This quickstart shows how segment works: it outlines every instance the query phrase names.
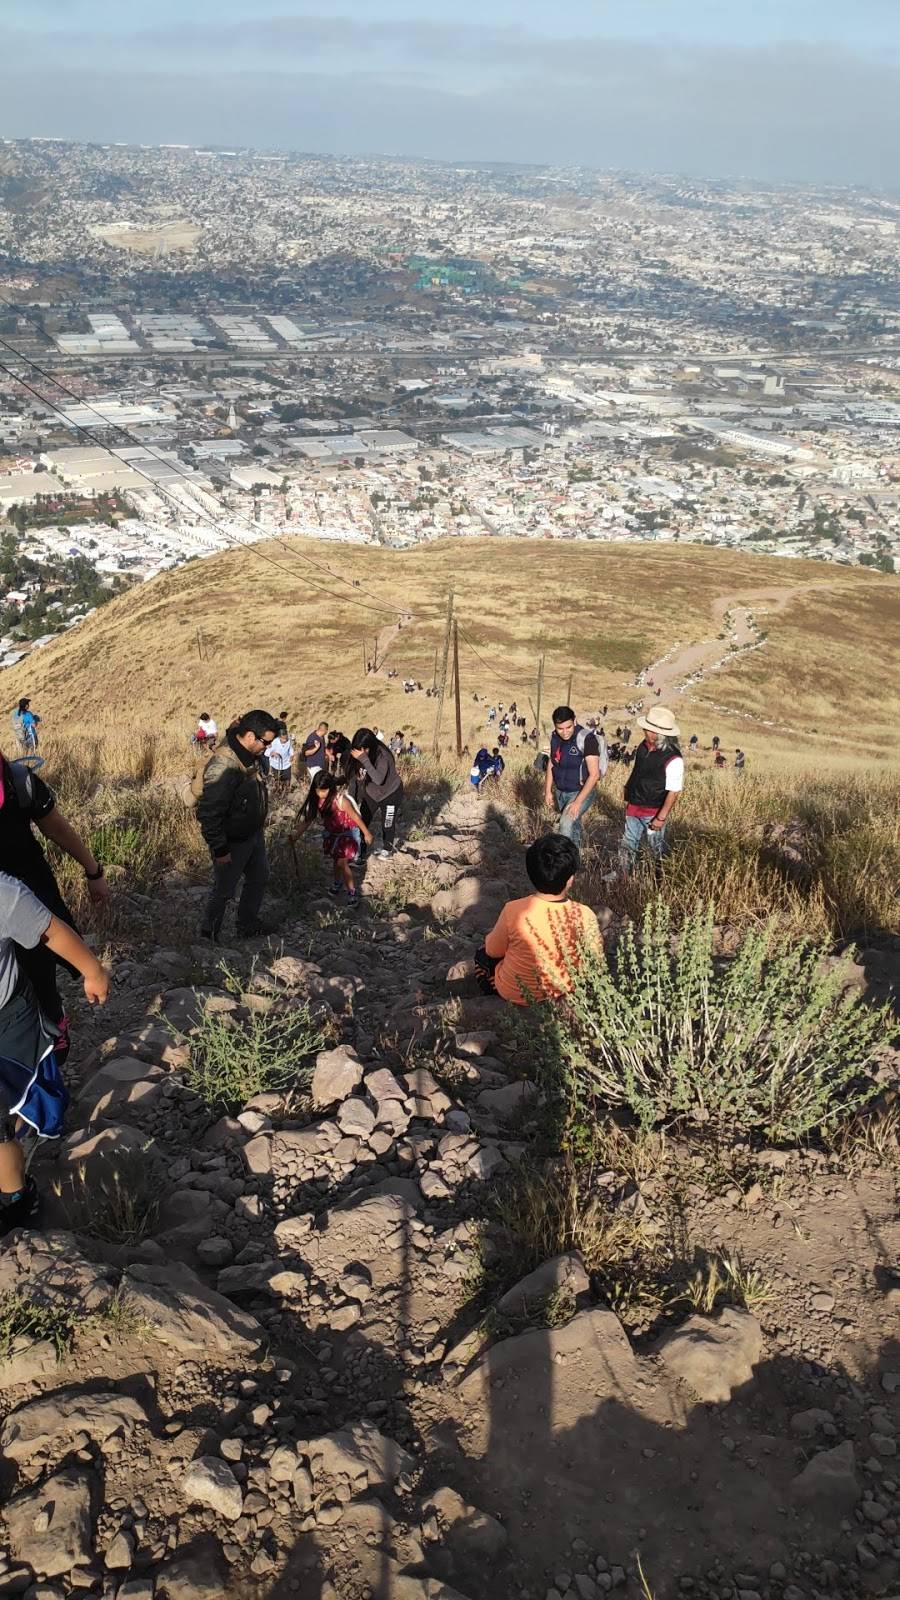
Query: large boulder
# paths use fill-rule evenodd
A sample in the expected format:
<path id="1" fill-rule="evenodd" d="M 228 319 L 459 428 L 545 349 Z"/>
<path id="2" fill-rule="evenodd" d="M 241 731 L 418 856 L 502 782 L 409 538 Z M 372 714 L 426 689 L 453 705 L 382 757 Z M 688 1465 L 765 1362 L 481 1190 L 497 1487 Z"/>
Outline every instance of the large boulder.
<path id="1" fill-rule="evenodd" d="M 395 1441 L 381 1433 L 373 1424 L 364 1421 L 341 1430 L 312 1439 L 307 1443 L 306 1452 L 314 1476 L 317 1480 L 322 1476 L 330 1478 L 346 1477 L 358 1492 L 393 1485 L 401 1474 L 408 1472 L 414 1467 L 414 1458 Z"/>
<path id="2" fill-rule="evenodd" d="M 497 1519 L 469 1504 L 452 1488 L 444 1486 L 433 1491 L 424 1501 L 422 1509 L 424 1517 L 435 1516 L 444 1540 L 454 1556 L 463 1561 L 486 1563 L 494 1562 L 504 1550 L 508 1537 L 505 1529 Z"/>
<path id="3" fill-rule="evenodd" d="M 704 1402 L 723 1403 L 730 1400 L 733 1392 L 752 1380 L 754 1367 L 762 1355 L 762 1334 L 758 1321 L 747 1312 L 727 1306 L 715 1319 L 699 1315 L 690 1318 L 678 1329 L 664 1337 L 657 1346 L 657 1354 L 670 1373 L 682 1381 Z"/>
<path id="4" fill-rule="evenodd" d="M 238 1309 L 225 1297 L 205 1286 L 197 1276 L 181 1266 L 174 1281 L 172 1268 L 136 1265 L 121 1280 L 135 1313 L 146 1321 L 152 1334 L 164 1345 L 182 1355 L 209 1357 L 211 1352 L 231 1356 L 250 1355 L 258 1349 L 264 1338 L 263 1330 L 255 1319 Z"/>
<path id="5" fill-rule="evenodd" d="M 600 1306 L 580 1312 L 562 1327 L 532 1329 L 494 1344 L 462 1380 L 461 1394 L 486 1407 L 494 1432 L 504 1427 L 504 1418 L 511 1418 L 510 1434 L 518 1432 L 535 1396 L 550 1393 L 550 1411 L 543 1424 L 552 1432 L 564 1418 L 567 1427 L 575 1426 L 587 1404 L 589 1417 L 595 1415 L 601 1395 L 625 1402 L 635 1386 L 638 1369 L 627 1337 L 616 1314 Z"/>
<path id="6" fill-rule="evenodd" d="M 165 1075 L 162 1070 L 132 1056 L 121 1056 L 109 1060 L 92 1075 L 83 1086 L 77 1098 L 77 1114 L 90 1122 L 117 1117 L 132 1107 L 138 1110 L 149 1110 L 160 1098 Z"/>
<path id="7" fill-rule="evenodd" d="M 408 1199 L 393 1193 L 383 1193 L 332 1207 L 317 1220 L 317 1225 L 304 1239 L 302 1247 L 304 1258 L 319 1275 L 326 1278 L 340 1276 L 348 1265 L 358 1263 L 368 1268 L 376 1288 L 395 1285 L 408 1267 L 409 1227 L 416 1213 Z"/>
<path id="8" fill-rule="evenodd" d="M 342 1101 L 353 1093 L 363 1079 L 363 1066 L 355 1050 L 348 1045 L 341 1045 L 336 1048 L 320 1052 L 317 1057 L 312 1079 L 311 1092 L 313 1107 L 318 1110 L 322 1110 Z"/>
<path id="9" fill-rule="evenodd" d="M 49 1230 L 45 1233 L 22 1233 L 0 1253 L 0 1294 L 15 1293 L 26 1299 L 48 1306 L 61 1306 L 88 1316 L 103 1310 L 114 1293 L 114 1272 L 108 1267 L 90 1262 L 81 1251 L 72 1233 L 61 1230 Z"/>
<path id="10" fill-rule="evenodd" d="M 28 1563 L 38 1573 L 49 1578 L 66 1575 L 75 1567 L 89 1564 L 93 1555 L 93 1523 L 92 1504 L 95 1488 L 94 1476 L 82 1470 L 66 1470 L 55 1474 L 38 1487 L 27 1490 L 11 1499 L 4 1511 L 9 1546 L 16 1559 Z"/>
<path id="11" fill-rule="evenodd" d="M 555 1292 L 566 1291 L 577 1297 L 589 1289 L 589 1280 L 581 1256 L 578 1252 L 571 1252 L 550 1259 L 519 1281 L 506 1292 L 497 1303 L 497 1310 L 504 1315 L 526 1314 L 530 1306 L 542 1301 Z"/>
<path id="12" fill-rule="evenodd" d="M 77 1435 L 85 1434 L 96 1443 L 101 1443 L 114 1434 L 129 1434 L 135 1427 L 148 1424 L 147 1413 L 136 1399 L 116 1391 L 87 1392 L 72 1389 L 57 1391 L 50 1395 L 27 1402 L 8 1415 L 0 1432 L 0 1449 L 7 1459 L 25 1463 L 38 1454 L 63 1455 Z"/>
<path id="13" fill-rule="evenodd" d="M 837 1446 L 814 1455 L 801 1472 L 792 1480 L 791 1491 L 793 1500 L 830 1521 L 838 1520 L 851 1512 L 861 1497 L 862 1488 L 855 1471 L 855 1453 L 852 1441 L 845 1441 Z"/>
<path id="14" fill-rule="evenodd" d="M 209 1507 L 226 1521 L 236 1521 L 242 1514 L 243 1498 L 240 1486 L 227 1462 L 217 1457 L 199 1457 L 191 1462 L 182 1482 L 182 1487 L 186 1500 L 190 1503 L 198 1502 Z"/>

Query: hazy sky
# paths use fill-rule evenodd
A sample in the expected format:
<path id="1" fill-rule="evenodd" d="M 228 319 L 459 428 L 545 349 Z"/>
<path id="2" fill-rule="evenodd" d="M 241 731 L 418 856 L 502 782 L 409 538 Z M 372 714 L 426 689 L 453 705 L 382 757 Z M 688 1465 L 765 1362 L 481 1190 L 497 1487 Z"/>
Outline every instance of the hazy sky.
<path id="1" fill-rule="evenodd" d="M 3 0 L 0 41 L 7 64 L 0 127 L 5 136 L 54 135 L 82 139 L 255 145 L 348 154 L 374 152 L 464 160 L 511 160 L 876 185 L 896 189 L 900 180 L 900 0 L 547 0 L 342 0 L 308 5 L 282 0 Z"/>

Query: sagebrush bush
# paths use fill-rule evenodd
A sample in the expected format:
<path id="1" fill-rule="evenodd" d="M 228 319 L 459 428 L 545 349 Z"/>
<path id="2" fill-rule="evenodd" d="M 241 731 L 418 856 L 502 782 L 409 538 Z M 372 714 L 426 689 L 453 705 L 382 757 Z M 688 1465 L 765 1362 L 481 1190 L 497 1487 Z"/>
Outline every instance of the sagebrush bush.
<path id="1" fill-rule="evenodd" d="M 844 963 L 829 963 L 825 946 L 797 941 L 769 925 L 746 932 L 733 960 L 715 960 L 712 907 L 694 911 L 675 939 L 669 907 L 659 898 L 645 912 L 640 933 L 630 926 L 620 939 L 611 965 L 587 951 L 573 978 L 573 991 L 567 1003 L 541 1010 L 540 1031 L 565 1076 L 578 1094 L 596 1096 L 608 1106 L 626 1108 L 643 1127 L 690 1124 L 725 1134 L 757 1134 L 776 1142 L 799 1140 L 814 1131 L 829 1133 L 859 1110 L 877 1092 L 874 1071 L 879 1054 L 897 1037 L 897 1024 L 888 1008 L 864 1004 L 857 989 L 847 987 Z"/>
<path id="2" fill-rule="evenodd" d="M 252 1014 L 245 1024 L 234 1023 L 226 1013 L 205 1014 L 197 1031 L 191 1037 L 188 1083 L 208 1108 L 234 1113 L 260 1093 L 295 1094 L 309 1085 L 312 1068 L 311 1057 L 324 1043 L 324 1030 L 305 1003 L 293 1003 L 289 1009 Z"/>

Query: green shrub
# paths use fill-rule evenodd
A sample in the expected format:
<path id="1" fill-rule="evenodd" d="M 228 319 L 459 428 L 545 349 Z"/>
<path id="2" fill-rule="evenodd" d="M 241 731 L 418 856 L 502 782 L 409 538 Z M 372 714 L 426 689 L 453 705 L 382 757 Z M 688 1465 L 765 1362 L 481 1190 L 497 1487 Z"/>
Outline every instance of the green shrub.
<path id="1" fill-rule="evenodd" d="M 324 1045 L 324 1032 L 319 1022 L 312 1016 L 308 1004 L 292 1003 L 289 1009 L 252 1014 L 245 1024 L 235 1024 L 226 1013 L 205 1014 L 198 1030 L 191 1036 L 188 1083 L 208 1108 L 234 1113 L 257 1095 L 266 1092 L 289 1094 L 305 1089 L 311 1078 L 311 1056 Z"/>
<path id="2" fill-rule="evenodd" d="M 643 1127 L 688 1123 L 723 1134 L 757 1134 L 775 1142 L 796 1141 L 815 1131 L 830 1133 L 875 1094 L 874 1068 L 879 1054 L 898 1034 L 890 1009 L 864 1004 L 857 990 L 847 988 L 844 965 L 825 962 L 826 947 L 798 941 L 768 925 L 747 932 L 733 960 L 715 960 L 712 907 L 693 912 L 675 940 L 668 906 L 659 899 L 646 908 L 640 936 L 630 927 L 620 940 L 613 965 L 586 953 L 568 1004 L 544 1009 L 540 1028 L 566 1083 L 577 1096 L 597 1097 L 609 1107 L 626 1108 Z"/>
<path id="3" fill-rule="evenodd" d="M 59 1304 L 47 1305 L 38 1303 L 26 1296 L 14 1291 L 0 1296 L 0 1360 L 7 1360 L 13 1352 L 16 1342 L 22 1338 L 35 1341 L 48 1340 L 55 1346 L 57 1357 L 61 1359 L 73 1342 L 77 1317 L 75 1311 Z"/>

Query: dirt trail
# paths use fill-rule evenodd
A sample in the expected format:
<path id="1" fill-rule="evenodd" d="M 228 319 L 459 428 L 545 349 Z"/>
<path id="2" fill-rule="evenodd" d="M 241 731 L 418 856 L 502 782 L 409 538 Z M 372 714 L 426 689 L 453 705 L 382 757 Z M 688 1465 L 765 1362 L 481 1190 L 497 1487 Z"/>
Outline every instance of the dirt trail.
<path id="1" fill-rule="evenodd" d="M 412 619 L 413 614 L 409 612 L 399 613 L 398 622 L 386 626 L 379 631 L 376 638 L 373 665 L 374 672 L 378 675 L 387 676 L 386 658 L 390 646 L 397 637 L 401 634 L 403 627 L 408 626 Z"/>

